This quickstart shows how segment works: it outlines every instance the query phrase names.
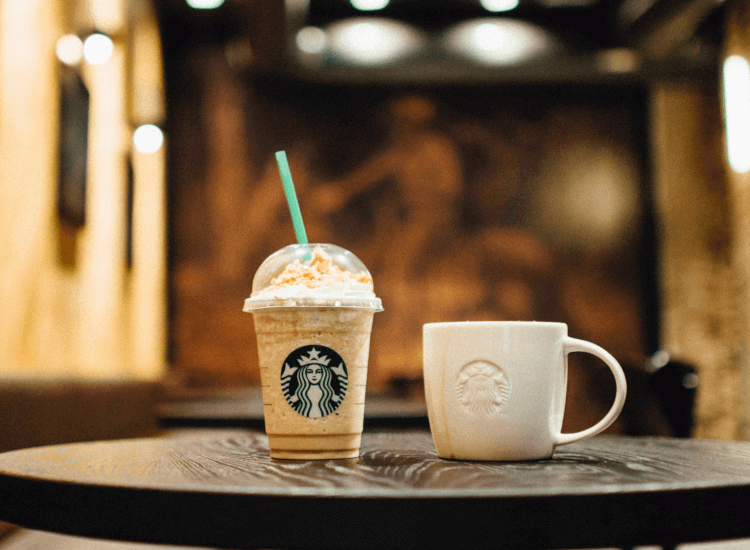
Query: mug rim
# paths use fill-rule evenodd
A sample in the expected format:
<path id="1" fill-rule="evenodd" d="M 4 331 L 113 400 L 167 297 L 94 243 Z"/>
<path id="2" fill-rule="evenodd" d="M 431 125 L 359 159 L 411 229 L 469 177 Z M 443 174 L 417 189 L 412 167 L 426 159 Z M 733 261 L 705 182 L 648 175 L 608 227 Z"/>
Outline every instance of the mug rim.
<path id="1" fill-rule="evenodd" d="M 443 327 L 450 328 L 476 326 L 488 326 L 492 327 L 511 326 L 523 326 L 544 328 L 551 327 L 567 327 L 567 324 L 563 322 L 545 321 L 450 321 L 446 322 L 432 322 L 423 324 L 423 328 L 432 327 Z"/>

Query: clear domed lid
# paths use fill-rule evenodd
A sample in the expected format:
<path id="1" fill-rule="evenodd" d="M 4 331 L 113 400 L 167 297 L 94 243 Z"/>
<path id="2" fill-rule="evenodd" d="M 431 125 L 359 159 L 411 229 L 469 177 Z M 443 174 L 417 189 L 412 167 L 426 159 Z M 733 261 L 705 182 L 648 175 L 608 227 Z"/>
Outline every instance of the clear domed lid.
<path id="1" fill-rule="evenodd" d="M 381 300 L 375 296 L 372 279 L 369 271 L 360 259 L 351 252 L 339 246 L 331 244 L 291 244 L 270 255 L 261 265 L 254 276 L 251 296 L 245 300 L 244 311 L 253 311 L 259 309 L 285 307 L 347 307 L 382 311 Z"/>

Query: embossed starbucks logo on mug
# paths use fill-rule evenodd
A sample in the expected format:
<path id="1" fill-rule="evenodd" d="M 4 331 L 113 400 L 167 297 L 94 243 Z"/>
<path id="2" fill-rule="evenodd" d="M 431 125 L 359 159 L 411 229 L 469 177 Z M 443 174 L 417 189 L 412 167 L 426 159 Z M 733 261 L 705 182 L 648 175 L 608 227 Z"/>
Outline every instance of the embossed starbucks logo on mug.
<path id="1" fill-rule="evenodd" d="M 286 358 L 281 373 L 281 384 L 284 395 L 290 406 L 301 415 L 312 418 L 324 417 L 336 411 L 346 395 L 348 384 L 348 373 L 344 362 L 340 355 L 332 349 L 322 345 L 307 345 L 296 349 Z"/>
<path id="2" fill-rule="evenodd" d="M 456 381 L 456 389 L 460 403 L 470 412 L 474 414 L 487 416 L 499 413 L 509 397 L 511 390 L 511 382 L 501 367 L 490 362 L 482 360 L 477 360 L 466 364 L 460 371 Z"/>

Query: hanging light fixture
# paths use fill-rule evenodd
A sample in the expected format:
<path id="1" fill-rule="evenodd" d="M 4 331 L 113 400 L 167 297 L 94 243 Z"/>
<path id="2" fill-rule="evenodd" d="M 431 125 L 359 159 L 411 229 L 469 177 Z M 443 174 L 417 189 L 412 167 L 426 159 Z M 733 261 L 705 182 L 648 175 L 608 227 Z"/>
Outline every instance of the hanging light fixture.
<path id="1" fill-rule="evenodd" d="M 135 129 L 133 136 L 133 143 L 136 150 L 142 153 L 150 154 L 156 152 L 162 147 L 164 140 L 164 136 L 162 130 L 157 126 L 153 124 L 144 124 Z"/>
<path id="2" fill-rule="evenodd" d="M 485 10 L 495 13 L 500 12 L 505 12 L 513 10 L 519 6 L 519 0 L 480 0 L 480 3 Z"/>
<path id="3" fill-rule="evenodd" d="M 111 38 L 103 33 L 95 32 L 87 37 L 83 42 L 83 57 L 90 65 L 99 65 L 108 61 L 112 56 L 114 49 L 114 44 Z"/>
<path id="4" fill-rule="evenodd" d="M 75 34 L 66 34 L 58 39 L 55 50 L 57 58 L 63 63 L 70 66 L 78 65 L 83 60 L 83 41 Z"/>
<path id="5" fill-rule="evenodd" d="M 480 18 L 459 23 L 447 30 L 444 36 L 444 42 L 447 50 L 463 57 L 486 65 L 503 66 L 514 65 L 544 55 L 553 53 L 561 47 L 559 43 L 549 32 L 538 26 L 518 20 L 501 18 Z"/>
<path id="6" fill-rule="evenodd" d="M 223 5 L 225 0 L 186 0 L 186 2 L 190 7 L 194 9 L 207 10 L 219 8 L 222 4 Z"/>
<path id="7" fill-rule="evenodd" d="M 331 53 L 339 62 L 355 65 L 364 65 L 373 66 L 389 64 L 412 56 L 421 51 L 425 44 L 425 40 L 422 33 L 411 25 L 390 19 L 384 18 L 356 18 L 339 21 L 328 26 L 324 29 L 329 39 Z"/>
<path id="8" fill-rule="evenodd" d="M 738 173 L 747 173 L 750 169 L 750 65 L 744 57 L 737 55 L 731 55 L 724 61 L 723 70 L 724 113 L 725 117 L 727 154 L 728 161 L 732 170 Z"/>
<path id="9" fill-rule="evenodd" d="M 356 9 L 362 11 L 375 11 L 383 9 L 388 6 L 391 0 L 350 0 L 351 5 Z"/>

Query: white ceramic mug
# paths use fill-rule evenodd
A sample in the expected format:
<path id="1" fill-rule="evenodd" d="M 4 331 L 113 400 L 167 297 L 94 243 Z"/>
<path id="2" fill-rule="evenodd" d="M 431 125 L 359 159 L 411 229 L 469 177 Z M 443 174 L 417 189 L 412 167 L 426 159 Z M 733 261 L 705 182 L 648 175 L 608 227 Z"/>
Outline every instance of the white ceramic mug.
<path id="1" fill-rule="evenodd" d="M 597 345 L 567 336 L 567 324 L 544 322 L 492 322 L 426 323 L 423 328 L 423 350 L 425 390 L 430 426 L 438 456 L 451 459 L 501 461 L 545 459 L 551 457 L 556 446 L 579 440 L 599 433 L 612 424 L 622 409 L 626 394 L 626 381 L 622 368 L 613 356 Z M 570 352 L 588 352 L 602 359 L 610 367 L 616 382 L 615 402 L 602 420 L 587 430 L 568 434 L 561 433 L 567 387 L 567 357 Z"/>

